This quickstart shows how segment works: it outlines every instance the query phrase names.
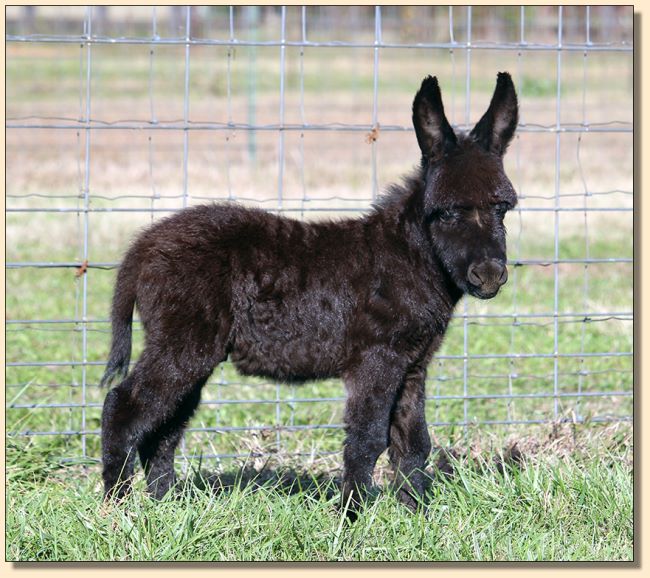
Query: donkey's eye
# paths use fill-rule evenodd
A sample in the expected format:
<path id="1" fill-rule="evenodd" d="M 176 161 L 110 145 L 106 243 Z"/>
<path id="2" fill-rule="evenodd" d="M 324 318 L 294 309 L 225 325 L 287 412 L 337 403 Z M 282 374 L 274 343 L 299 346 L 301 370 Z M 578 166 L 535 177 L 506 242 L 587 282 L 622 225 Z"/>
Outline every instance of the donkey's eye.
<path id="1" fill-rule="evenodd" d="M 440 222 L 448 224 L 454 222 L 458 218 L 458 214 L 455 210 L 446 209 L 445 210 L 441 210 L 437 213 L 437 217 Z"/>
<path id="2" fill-rule="evenodd" d="M 498 203 L 495 207 L 497 213 L 502 217 L 505 215 L 510 208 L 510 204 L 504 202 L 502 203 Z"/>

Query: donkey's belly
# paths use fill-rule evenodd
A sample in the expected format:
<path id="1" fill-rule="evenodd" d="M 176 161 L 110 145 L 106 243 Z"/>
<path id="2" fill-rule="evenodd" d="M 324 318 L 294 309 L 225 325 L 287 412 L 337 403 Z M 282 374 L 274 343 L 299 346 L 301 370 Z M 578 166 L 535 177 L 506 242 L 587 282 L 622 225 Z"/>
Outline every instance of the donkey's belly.
<path id="1" fill-rule="evenodd" d="M 299 307 L 292 311 L 281 307 L 271 312 L 267 308 L 262 315 L 260 309 L 254 306 L 245 316 L 239 318 L 234 335 L 230 357 L 241 374 L 262 376 L 277 380 L 291 382 L 301 382 L 338 376 L 343 352 L 343 322 L 324 312 L 313 314 Z"/>
<path id="2" fill-rule="evenodd" d="M 249 339 L 241 338 L 236 341 L 230 355 L 232 361 L 239 372 L 245 375 L 253 375 L 286 382 L 301 382 L 338 376 L 338 359 L 340 352 L 325 345 L 321 345 L 309 339 Z"/>

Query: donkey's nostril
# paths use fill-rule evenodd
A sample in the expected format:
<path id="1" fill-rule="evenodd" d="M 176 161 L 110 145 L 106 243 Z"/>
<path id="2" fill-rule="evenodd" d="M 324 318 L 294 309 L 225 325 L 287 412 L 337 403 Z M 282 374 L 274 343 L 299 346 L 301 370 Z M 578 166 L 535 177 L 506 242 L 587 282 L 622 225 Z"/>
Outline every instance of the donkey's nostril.
<path id="1" fill-rule="evenodd" d="M 472 285 L 477 286 L 481 286 L 484 284 L 484 280 L 480 274 L 480 267 L 473 264 L 471 264 L 468 270 L 467 276 L 468 280 Z"/>
<path id="2" fill-rule="evenodd" d="M 506 267 L 504 266 L 498 282 L 500 285 L 504 285 L 507 282 L 508 278 L 508 272 Z"/>

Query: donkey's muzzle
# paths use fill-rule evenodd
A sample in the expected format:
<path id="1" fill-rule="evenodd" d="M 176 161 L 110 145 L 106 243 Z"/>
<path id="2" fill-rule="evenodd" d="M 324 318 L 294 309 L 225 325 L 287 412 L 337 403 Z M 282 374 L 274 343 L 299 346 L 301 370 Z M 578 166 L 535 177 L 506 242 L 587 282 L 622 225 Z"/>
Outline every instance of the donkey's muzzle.
<path id="1" fill-rule="evenodd" d="M 490 259 L 485 261 L 472 263 L 468 268 L 467 277 L 470 287 L 470 294 L 476 297 L 487 299 L 494 297 L 502 285 L 506 283 L 508 276 L 507 269 L 504 262 L 498 259 Z"/>

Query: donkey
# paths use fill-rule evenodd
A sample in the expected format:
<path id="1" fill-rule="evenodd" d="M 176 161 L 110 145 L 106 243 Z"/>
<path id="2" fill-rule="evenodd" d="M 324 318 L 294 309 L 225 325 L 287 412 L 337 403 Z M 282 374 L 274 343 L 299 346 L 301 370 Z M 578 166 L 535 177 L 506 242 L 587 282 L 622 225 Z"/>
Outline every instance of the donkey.
<path id="1" fill-rule="evenodd" d="M 361 218 L 310 224 L 229 203 L 189 207 L 152 225 L 134 240 L 119 269 L 112 306 L 112 346 L 102 386 L 120 377 L 123 381 L 107 393 L 102 413 L 102 449 L 105 498 L 119 499 L 127 493 L 137 450 L 146 474 L 148 491 L 160 499 L 175 483 L 173 456 L 183 430 L 200 401 L 201 390 L 216 366 L 229 356 L 240 373 L 293 383 L 340 376 L 346 386 L 344 465 L 341 497 L 350 517 L 355 519 L 370 486 L 377 457 L 388 448 L 400 500 L 414 510 L 426 489 L 425 463 L 432 447 L 425 419 L 425 375 L 434 352 L 439 348 L 457 302 L 466 293 L 481 299 L 493 298 L 507 279 L 504 215 L 518 200 L 501 162 L 518 124 L 517 96 L 509 73 L 499 73 L 489 108 L 469 133 L 456 133 L 446 119 L 437 78 L 426 76 L 413 101 L 412 118 L 421 155 L 419 166 L 399 185 L 392 185 L 369 213 Z M 128 375 L 134 305 L 138 310 L 146 335 L 144 351 Z"/>

